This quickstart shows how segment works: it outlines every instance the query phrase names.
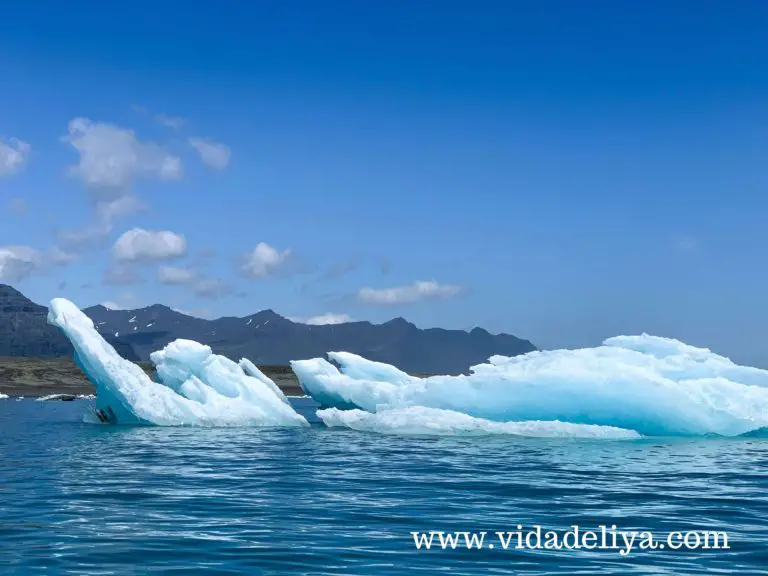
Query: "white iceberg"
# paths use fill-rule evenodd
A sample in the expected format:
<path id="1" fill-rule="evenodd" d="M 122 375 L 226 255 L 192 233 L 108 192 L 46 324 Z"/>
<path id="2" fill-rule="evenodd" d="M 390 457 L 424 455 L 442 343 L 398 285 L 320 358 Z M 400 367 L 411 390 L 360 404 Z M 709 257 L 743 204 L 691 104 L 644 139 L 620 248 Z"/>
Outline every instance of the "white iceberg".
<path id="1" fill-rule="evenodd" d="M 608 426 L 635 431 L 643 435 L 715 435 L 734 436 L 768 427 L 768 371 L 739 365 L 706 349 L 693 347 L 672 339 L 644 335 L 612 337 L 598 347 L 573 350 L 538 351 L 515 357 L 494 356 L 486 363 L 472 367 L 469 375 L 419 378 L 348 353 L 333 353 L 328 356 L 341 366 L 341 371 L 322 358 L 291 362 L 304 390 L 324 408 L 359 409 L 371 413 L 418 406 L 451 411 L 496 422 L 556 421 L 577 424 Z"/>
<path id="2" fill-rule="evenodd" d="M 74 395 L 61 393 L 39 397 L 35 400 L 38 402 L 48 401 L 67 400 L 72 400 L 78 397 Z"/>
<path id="3" fill-rule="evenodd" d="M 1 393 L 0 394 L 0 399 L 8 399 L 9 397 L 8 395 Z"/>
<path id="4" fill-rule="evenodd" d="M 642 438 L 636 431 L 607 426 L 588 425 L 554 421 L 496 422 L 453 411 L 416 406 L 407 408 L 385 410 L 375 413 L 358 410 L 341 410 L 334 408 L 320 410 L 316 413 L 328 427 L 345 427 L 353 430 L 402 435 L 455 436 L 476 435 L 507 435 L 543 438 L 568 438 L 624 440 Z"/>
<path id="5" fill-rule="evenodd" d="M 247 375 L 257 379 L 264 383 L 267 386 L 286 404 L 290 404 L 287 398 L 280 388 L 255 365 L 248 358 L 243 358 L 239 361 L 239 365 L 245 373 Z"/>
<path id="6" fill-rule="evenodd" d="M 60 328 L 75 347 L 75 359 L 97 390 L 96 408 L 107 420 L 124 424 L 232 426 L 308 426 L 306 419 L 293 410 L 272 388 L 259 379 L 247 375 L 238 364 L 211 352 L 211 348 L 189 340 L 177 340 L 150 356 L 157 369 L 158 383 L 150 379 L 140 367 L 124 359 L 99 335 L 90 319 L 68 300 L 58 298 L 51 301 L 47 322 Z"/>

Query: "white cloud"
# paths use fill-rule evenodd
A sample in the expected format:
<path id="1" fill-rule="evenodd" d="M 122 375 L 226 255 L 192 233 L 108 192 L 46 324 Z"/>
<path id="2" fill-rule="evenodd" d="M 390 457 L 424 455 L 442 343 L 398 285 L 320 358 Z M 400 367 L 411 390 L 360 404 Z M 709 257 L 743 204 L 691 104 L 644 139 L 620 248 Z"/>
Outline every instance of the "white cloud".
<path id="1" fill-rule="evenodd" d="M 41 251 L 28 246 L 7 245 L 0 247 L 0 280 L 7 281 L 18 281 L 34 274 L 44 273 L 53 267 L 66 265 L 74 261 L 76 257 L 57 248 Z"/>
<path id="2" fill-rule="evenodd" d="M 124 308 L 118 304 L 114 302 L 110 301 L 105 301 L 100 304 L 109 310 L 123 310 Z"/>
<path id="3" fill-rule="evenodd" d="M 196 280 L 198 276 L 196 272 L 188 268 L 165 266 L 163 266 L 158 269 L 158 279 L 161 283 L 171 285 L 186 285 L 191 283 Z"/>
<path id="4" fill-rule="evenodd" d="M 85 185 L 94 209 L 94 216 L 91 222 L 81 228 L 57 231 L 59 242 L 73 249 L 84 249 L 91 245 L 101 245 L 113 231 L 114 220 L 145 209 L 146 205 L 131 193 L 134 182 L 139 179 L 175 180 L 182 177 L 183 167 L 180 158 L 169 153 L 156 143 L 140 141 L 132 130 L 107 123 L 94 122 L 86 118 L 75 118 L 69 122 L 67 135 L 62 137 L 62 141 L 72 146 L 79 154 L 78 164 L 69 167 L 69 173 L 82 181 Z"/>
<path id="5" fill-rule="evenodd" d="M 381 289 L 376 289 L 368 287 L 361 288 L 357 295 L 359 301 L 369 304 L 380 305 L 387 305 L 410 304 L 425 300 L 436 299 L 446 299 L 456 297 L 464 291 L 463 287 L 455 285 L 440 285 L 435 280 L 429 281 L 417 281 L 410 285 Z"/>
<path id="6" fill-rule="evenodd" d="M 29 276 L 38 270 L 40 265 L 41 257 L 40 253 L 36 250 L 27 246 L 0 246 L 0 280 L 5 281 L 19 281 Z"/>
<path id="7" fill-rule="evenodd" d="M 171 116 L 162 113 L 155 115 L 155 121 L 160 124 L 172 129 L 178 131 L 183 127 L 186 122 L 184 118 Z"/>
<path id="8" fill-rule="evenodd" d="M 134 228 L 122 234 L 115 243 L 113 249 L 113 254 L 118 261 L 125 262 L 133 262 L 153 260 L 167 260 L 177 258 L 185 255 L 187 251 L 187 242 L 183 236 L 170 231 L 149 231 L 139 228 Z"/>
<path id="9" fill-rule="evenodd" d="M 310 325 L 335 325 L 344 323 L 353 322 L 353 320 L 348 314 L 337 314 L 329 312 L 321 315 L 310 317 L 288 317 L 292 322 Z"/>
<path id="10" fill-rule="evenodd" d="M 215 142 L 211 140 L 197 137 L 193 137 L 188 139 L 189 144 L 197 150 L 203 163 L 212 168 L 218 170 L 226 168 L 230 162 L 231 154 L 231 149 L 224 144 Z"/>
<path id="11" fill-rule="evenodd" d="M 291 254 L 291 250 L 287 249 L 280 253 L 274 248 L 261 241 L 250 253 L 246 254 L 241 265 L 240 270 L 244 275 L 252 277 L 266 277 L 275 273 L 287 260 Z"/>
<path id="12" fill-rule="evenodd" d="M 27 161 L 32 147 L 27 143 L 16 138 L 10 138 L 6 140 L 0 138 L 0 177 L 10 176 L 17 173 L 23 168 Z"/>
<path id="13" fill-rule="evenodd" d="M 67 135 L 62 140 L 73 146 L 79 154 L 79 161 L 77 165 L 70 167 L 70 173 L 82 180 L 87 187 L 102 190 L 108 189 L 127 190 L 138 177 L 166 180 L 175 180 L 181 178 L 184 169 L 180 158 L 170 154 L 155 143 L 139 141 L 134 131 L 106 123 L 93 122 L 86 118 L 75 118 L 69 122 Z"/>

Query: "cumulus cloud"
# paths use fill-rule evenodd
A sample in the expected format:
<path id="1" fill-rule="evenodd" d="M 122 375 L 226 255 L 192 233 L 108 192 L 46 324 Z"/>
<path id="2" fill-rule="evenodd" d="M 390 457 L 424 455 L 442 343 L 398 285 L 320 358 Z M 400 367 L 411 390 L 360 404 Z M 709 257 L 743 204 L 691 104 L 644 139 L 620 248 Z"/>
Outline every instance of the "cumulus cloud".
<path id="1" fill-rule="evenodd" d="M 327 313 L 310 317 L 288 317 L 292 322 L 310 325 L 335 325 L 344 323 L 353 322 L 353 320 L 348 314 L 337 314 L 329 312 Z"/>
<path id="2" fill-rule="evenodd" d="M 171 285 L 187 285 L 198 279 L 198 274 L 194 271 L 188 268 L 165 266 L 159 268 L 157 273 L 158 279 L 161 283 Z"/>
<path id="3" fill-rule="evenodd" d="M 0 177 L 6 177 L 18 173 L 26 164 L 32 147 L 27 143 L 16 138 L 9 138 L 8 140 L 0 139 Z"/>
<path id="4" fill-rule="evenodd" d="M 291 254 L 291 250 L 287 249 L 280 253 L 276 249 L 265 243 L 261 242 L 250 252 L 243 257 L 240 269 L 242 274 L 249 277 L 262 278 L 275 274 L 287 261 Z"/>
<path id="5" fill-rule="evenodd" d="M 180 158 L 170 154 L 157 144 L 140 141 L 133 130 L 119 127 L 108 123 L 94 122 L 86 118 L 75 118 L 69 122 L 67 135 L 63 137 L 63 141 L 71 145 L 79 154 L 79 162 L 70 168 L 70 173 L 81 180 L 90 189 L 95 190 L 96 197 L 100 199 L 112 199 L 123 195 L 136 179 L 143 178 L 166 180 L 176 180 L 182 177 L 183 166 Z"/>
<path id="6" fill-rule="evenodd" d="M 137 262 L 157 260 L 169 260 L 184 256 L 187 252 L 187 243 L 185 237 L 170 231 L 150 231 L 139 228 L 133 228 L 120 236 L 113 246 L 113 254 L 118 262 Z"/>
<path id="7" fill-rule="evenodd" d="M 366 304 L 379 305 L 388 305 L 411 304 L 424 300 L 445 299 L 456 297 L 464 292 L 464 288 L 456 285 L 440 285 L 435 280 L 429 281 L 417 281 L 410 285 L 381 289 L 366 287 L 360 289 L 357 294 L 358 300 Z"/>
<path id="8" fill-rule="evenodd" d="M 178 131 L 183 127 L 186 122 L 184 118 L 172 116 L 168 115 L 164 113 L 160 113 L 155 116 L 155 121 L 160 124 L 167 127 L 172 129 Z"/>
<path id="9" fill-rule="evenodd" d="M 211 168 L 218 170 L 226 168 L 230 162 L 231 154 L 231 149 L 224 144 L 216 142 L 212 140 L 198 137 L 192 137 L 187 140 L 191 146 L 197 150 L 202 162 Z"/>
<path id="10" fill-rule="evenodd" d="M 14 245 L 0 246 L 0 281 L 20 281 L 34 274 L 42 274 L 54 267 L 61 266 L 71 263 L 76 257 L 57 248 L 45 251 L 41 251 L 28 246 Z"/>
<path id="11" fill-rule="evenodd" d="M 80 249 L 104 242 L 113 229 L 114 221 L 119 218 L 146 208 L 145 204 L 131 193 L 133 184 L 139 179 L 170 180 L 180 179 L 183 174 L 183 166 L 180 158 L 169 153 L 156 143 L 140 141 L 133 130 L 107 123 L 95 122 L 86 118 L 75 118 L 69 122 L 67 135 L 62 137 L 62 141 L 72 146 L 79 156 L 77 164 L 69 167 L 69 173 L 83 182 L 93 203 L 95 214 L 94 221 L 81 228 L 58 231 L 59 242 L 67 247 Z"/>
<path id="12" fill-rule="evenodd" d="M 36 250 L 27 246 L 2 246 L 0 249 L 0 280 L 5 281 L 19 281 L 31 275 L 38 269 L 40 261 L 40 253 Z"/>

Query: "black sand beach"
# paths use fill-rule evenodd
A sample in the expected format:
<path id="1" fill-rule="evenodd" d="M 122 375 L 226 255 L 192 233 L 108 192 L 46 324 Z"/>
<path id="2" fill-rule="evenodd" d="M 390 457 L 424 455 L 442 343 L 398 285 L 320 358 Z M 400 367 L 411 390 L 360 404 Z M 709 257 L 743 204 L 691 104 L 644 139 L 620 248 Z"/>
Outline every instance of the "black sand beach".
<path id="1" fill-rule="evenodd" d="M 74 395 L 72 396 L 95 394 L 95 389 L 71 358 L 51 358 L 1 357 L 0 362 L 0 393 L 13 397 L 41 397 L 55 394 Z M 282 389 L 286 395 L 303 395 L 297 379 L 289 366 L 260 366 L 260 369 Z M 152 364 L 148 362 L 138 363 L 148 374 L 152 374 Z"/>

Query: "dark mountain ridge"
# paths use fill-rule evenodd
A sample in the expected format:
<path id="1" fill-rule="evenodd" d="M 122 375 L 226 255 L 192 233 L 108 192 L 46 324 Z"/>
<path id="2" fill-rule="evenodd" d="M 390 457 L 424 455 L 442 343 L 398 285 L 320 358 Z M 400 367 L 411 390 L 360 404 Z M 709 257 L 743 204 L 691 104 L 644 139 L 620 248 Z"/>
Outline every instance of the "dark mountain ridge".
<path id="1" fill-rule="evenodd" d="M 258 364 L 285 365 L 291 360 L 323 356 L 329 351 L 342 350 L 359 354 L 367 358 L 392 364 L 407 372 L 453 374 L 466 372 L 470 366 L 485 361 L 494 354 L 513 356 L 537 349 L 530 342 L 507 334 L 493 335 L 480 328 L 467 331 L 436 328 L 421 329 L 400 317 L 381 324 L 364 321 L 330 325 L 308 325 L 294 322 L 269 309 L 244 317 L 226 317 L 210 320 L 193 317 L 163 305 L 157 304 L 143 308 L 130 310 L 112 310 L 100 305 L 83 309 L 101 333 L 125 358 L 147 360 L 151 352 L 161 348 L 174 339 L 185 338 L 208 344 L 215 352 L 236 360 L 244 356 Z M 46 308 L 33 303 L 11 287 L 0 285 L 0 356 L 58 356 L 71 354 L 71 346 L 58 330 L 46 324 Z M 6 301 L 17 303 L 7 306 Z"/>
<path id="2" fill-rule="evenodd" d="M 0 357 L 56 357 L 72 355 L 73 349 L 68 339 L 56 328 L 47 323 L 48 309 L 31 301 L 20 292 L 8 285 L 0 284 Z M 140 360 L 131 345 L 105 334 L 105 339 L 125 358 L 133 361 Z"/>

